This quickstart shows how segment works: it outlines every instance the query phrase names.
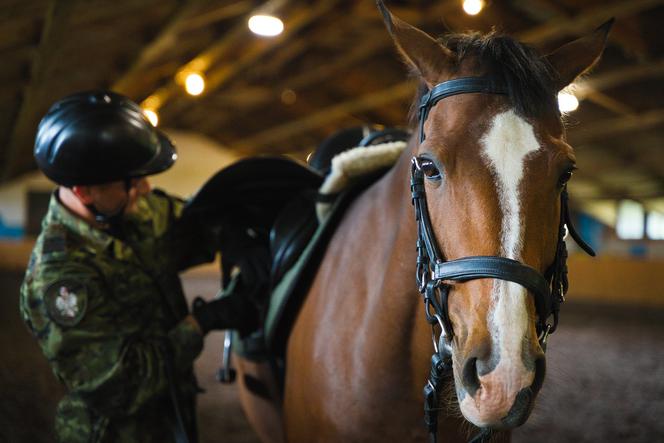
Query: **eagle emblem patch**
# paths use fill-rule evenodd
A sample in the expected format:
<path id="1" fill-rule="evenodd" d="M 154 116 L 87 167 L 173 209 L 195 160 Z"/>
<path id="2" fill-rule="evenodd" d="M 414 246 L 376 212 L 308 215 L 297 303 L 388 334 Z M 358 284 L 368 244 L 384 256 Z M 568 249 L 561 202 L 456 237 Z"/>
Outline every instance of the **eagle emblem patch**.
<path id="1" fill-rule="evenodd" d="M 80 322 L 84 315 L 87 303 L 87 293 L 83 285 L 74 283 L 70 281 L 58 281 L 47 288 L 45 302 L 48 314 L 53 321 L 62 326 L 73 326 Z"/>

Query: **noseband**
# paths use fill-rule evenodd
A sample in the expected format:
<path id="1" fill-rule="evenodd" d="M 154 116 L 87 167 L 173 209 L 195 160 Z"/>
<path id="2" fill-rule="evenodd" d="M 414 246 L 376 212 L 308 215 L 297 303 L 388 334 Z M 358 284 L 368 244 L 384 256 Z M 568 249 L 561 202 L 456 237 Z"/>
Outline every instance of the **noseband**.
<path id="1" fill-rule="evenodd" d="M 477 279 L 492 278 L 516 283 L 526 288 L 533 296 L 538 317 L 536 327 L 540 344 L 545 350 L 547 337 L 557 329 L 560 306 L 568 289 L 566 236 L 568 232 L 581 248 L 591 256 L 596 255 L 591 247 L 580 238 L 571 221 L 566 186 L 561 190 L 561 204 L 557 246 L 553 262 L 543 274 L 526 264 L 508 258 L 496 256 L 475 256 L 446 261 L 435 240 L 427 206 L 423 172 L 417 158 L 413 157 L 411 167 L 411 192 L 417 224 L 417 267 L 416 278 L 419 291 L 423 296 L 427 321 L 432 325 L 432 332 L 437 324 L 442 329 L 438 339 L 433 334 L 433 342 L 436 351 L 433 356 L 431 372 L 425 390 L 425 421 L 433 442 L 437 425 L 438 398 L 444 376 L 450 373 L 452 369 L 450 343 L 454 333 L 448 311 L 448 301 L 450 286 L 447 282 L 464 282 Z M 431 109 L 441 100 L 454 95 L 470 93 L 506 94 L 505 90 L 495 85 L 488 77 L 467 77 L 441 82 L 422 97 L 419 108 L 418 121 L 420 143 L 425 140 L 424 125 Z M 483 432 L 477 438 L 486 438 L 487 433 Z M 553 317 L 552 323 L 548 323 L 549 317 Z"/>

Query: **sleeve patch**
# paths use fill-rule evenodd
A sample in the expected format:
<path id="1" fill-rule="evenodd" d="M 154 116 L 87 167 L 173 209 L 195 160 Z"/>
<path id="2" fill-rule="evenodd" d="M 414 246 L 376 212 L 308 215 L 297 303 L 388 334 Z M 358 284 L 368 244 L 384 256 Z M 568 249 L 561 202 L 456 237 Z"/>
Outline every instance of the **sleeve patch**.
<path id="1" fill-rule="evenodd" d="M 48 316 L 56 323 L 62 326 L 74 326 L 80 322 L 85 314 L 87 303 L 87 291 L 85 285 L 68 280 L 60 280 L 50 285 L 46 290 L 44 299 Z"/>

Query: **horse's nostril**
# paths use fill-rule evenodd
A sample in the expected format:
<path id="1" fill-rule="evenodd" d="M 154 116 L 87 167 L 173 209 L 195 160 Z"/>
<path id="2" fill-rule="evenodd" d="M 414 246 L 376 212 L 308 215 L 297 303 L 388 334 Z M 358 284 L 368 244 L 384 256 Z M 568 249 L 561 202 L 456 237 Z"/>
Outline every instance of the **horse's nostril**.
<path id="1" fill-rule="evenodd" d="M 462 371 L 462 379 L 465 389 L 472 398 L 480 387 L 480 383 L 478 375 L 477 366 L 477 358 L 468 358 L 465 364 Z"/>

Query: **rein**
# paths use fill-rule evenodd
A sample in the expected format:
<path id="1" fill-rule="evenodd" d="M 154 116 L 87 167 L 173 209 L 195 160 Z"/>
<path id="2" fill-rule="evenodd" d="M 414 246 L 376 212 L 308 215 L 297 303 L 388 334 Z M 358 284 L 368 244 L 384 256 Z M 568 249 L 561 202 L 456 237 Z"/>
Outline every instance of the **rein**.
<path id="1" fill-rule="evenodd" d="M 426 319 L 432 328 L 432 338 L 435 350 L 431 360 L 431 371 L 424 389 L 425 423 L 432 443 L 436 443 L 437 417 L 443 380 L 452 375 L 452 356 L 451 341 L 454 334 L 448 311 L 448 300 L 451 286 L 445 282 L 464 282 L 477 279 L 492 278 L 517 283 L 524 287 L 533 295 L 538 318 L 536 326 L 541 347 L 546 350 L 547 337 L 557 329 L 560 305 L 564 300 L 568 289 L 566 236 L 568 232 L 581 248 L 591 256 L 596 255 L 591 247 L 583 241 L 575 229 L 570 218 L 566 185 L 562 188 L 558 241 L 554 260 L 544 274 L 526 264 L 508 258 L 496 256 L 475 256 L 446 261 L 436 242 L 427 206 L 423 172 L 417 157 L 413 157 L 411 164 L 411 195 L 417 223 L 417 262 L 416 281 L 424 302 Z M 450 80 L 440 83 L 422 97 L 418 111 L 419 143 L 425 140 L 424 125 L 432 108 L 442 99 L 455 95 L 468 93 L 507 94 L 502 88 L 498 87 L 487 77 L 468 77 Z M 491 430 L 486 428 L 470 441 L 478 443 L 490 438 Z M 436 338 L 435 327 L 440 327 L 440 335 Z M 547 322 L 552 315 L 552 323 Z"/>

